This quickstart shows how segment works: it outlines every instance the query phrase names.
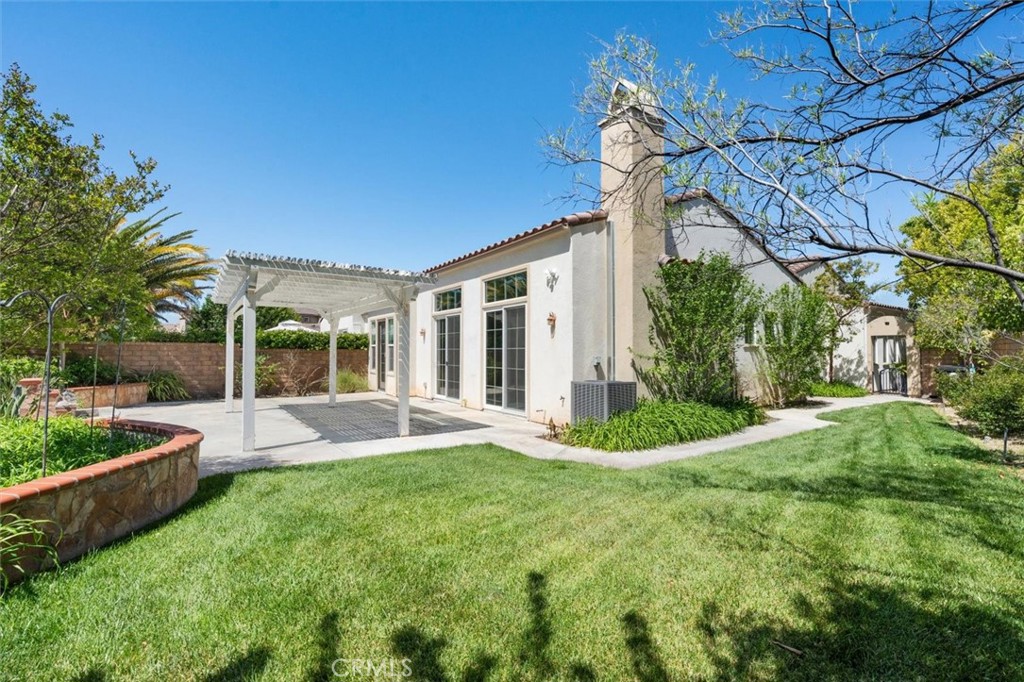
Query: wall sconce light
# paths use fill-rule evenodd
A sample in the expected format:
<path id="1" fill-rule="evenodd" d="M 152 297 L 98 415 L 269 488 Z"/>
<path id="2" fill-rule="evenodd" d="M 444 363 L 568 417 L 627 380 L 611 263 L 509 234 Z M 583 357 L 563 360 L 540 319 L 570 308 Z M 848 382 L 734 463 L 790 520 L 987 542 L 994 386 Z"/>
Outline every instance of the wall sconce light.
<path id="1" fill-rule="evenodd" d="M 426 332 L 425 328 L 421 328 L 419 331 L 419 336 L 420 334 L 421 338 L 425 339 Z"/>
<path id="2" fill-rule="evenodd" d="M 555 326 L 557 318 L 556 314 L 551 311 L 547 317 L 547 321 L 549 325 L 553 328 Z"/>

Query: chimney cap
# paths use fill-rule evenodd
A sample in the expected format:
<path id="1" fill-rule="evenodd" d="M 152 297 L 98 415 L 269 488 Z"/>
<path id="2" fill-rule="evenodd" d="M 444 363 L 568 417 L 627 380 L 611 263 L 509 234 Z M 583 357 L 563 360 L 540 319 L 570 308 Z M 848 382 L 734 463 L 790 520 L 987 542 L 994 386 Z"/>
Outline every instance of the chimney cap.
<path id="1" fill-rule="evenodd" d="M 663 126 L 666 122 L 659 112 L 659 101 L 656 94 L 624 78 L 617 78 L 615 84 L 612 89 L 607 108 L 607 117 L 600 123 L 601 127 L 611 121 L 626 117 L 641 120 L 651 126 Z"/>

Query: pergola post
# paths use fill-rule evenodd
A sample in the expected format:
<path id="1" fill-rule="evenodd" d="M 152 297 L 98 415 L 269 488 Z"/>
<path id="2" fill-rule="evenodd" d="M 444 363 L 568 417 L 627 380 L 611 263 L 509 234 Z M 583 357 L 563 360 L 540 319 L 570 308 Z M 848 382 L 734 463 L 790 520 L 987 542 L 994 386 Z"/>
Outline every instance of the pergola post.
<path id="1" fill-rule="evenodd" d="M 253 293 L 247 293 L 244 298 L 242 313 L 243 321 L 242 378 L 242 451 L 249 452 L 255 450 L 255 390 L 256 378 L 255 374 L 256 364 L 256 298 Z"/>
<path id="2" fill-rule="evenodd" d="M 337 382 L 337 344 L 340 321 L 340 317 L 336 314 L 326 317 L 330 327 L 329 346 L 329 393 L 328 406 L 333 408 L 336 404 Z"/>
<path id="3" fill-rule="evenodd" d="M 235 349 L 234 332 L 234 323 L 238 313 L 228 309 L 226 317 L 226 323 L 225 336 L 226 340 L 225 353 L 224 379 L 225 393 L 225 411 L 229 413 L 233 412 L 234 372 L 234 353 Z"/>
<path id="4" fill-rule="evenodd" d="M 396 348 L 398 364 L 397 369 L 398 428 L 400 437 L 409 436 L 409 425 L 410 361 L 409 334 L 410 322 L 410 309 L 408 292 L 403 289 L 400 302 L 396 307 Z"/>

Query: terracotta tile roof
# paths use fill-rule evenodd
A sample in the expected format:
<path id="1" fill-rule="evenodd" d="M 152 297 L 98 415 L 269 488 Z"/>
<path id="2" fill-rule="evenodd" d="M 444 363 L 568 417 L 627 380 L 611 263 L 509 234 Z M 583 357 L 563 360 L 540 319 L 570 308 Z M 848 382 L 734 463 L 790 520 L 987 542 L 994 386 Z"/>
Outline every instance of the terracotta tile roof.
<path id="1" fill-rule="evenodd" d="M 607 219 L 608 215 L 605 210 L 595 210 L 570 214 L 519 233 L 500 241 L 496 242 L 429 268 L 423 272 L 433 273 L 454 265 L 502 248 L 532 237 L 561 228 L 587 224 Z"/>
<path id="2" fill-rule="evenodd" d="M 811 268 L 824 263 L 825 261 L 820 258 L 812 257 L 805 257 L 807 258 L 791 259 L 783 261 L 787 269 L 794 274 L 798 275 L 803 272 Z"/>
<path id="3" fill-rule="evenodd" d="M 887 309 L 899 312 L 899 313 L 908 314 L 911 312 L 909 308 L 905 307 L 887 304 L 882 303 L 874 301 L 868 301 L 866 305 L 870 307 L 877 308 Z"/>

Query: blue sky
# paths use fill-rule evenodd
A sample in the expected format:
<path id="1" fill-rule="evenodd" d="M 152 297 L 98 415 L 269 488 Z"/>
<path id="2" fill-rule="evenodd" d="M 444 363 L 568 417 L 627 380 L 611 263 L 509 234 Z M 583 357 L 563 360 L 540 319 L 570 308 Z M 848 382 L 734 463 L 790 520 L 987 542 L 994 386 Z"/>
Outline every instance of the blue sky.
<path id="1" fill-rule="evenodd" d="M 719 73 L 729 89 L 750 89 L 725 52 L 708 41 L 716 12 L 731 9 L 734 3 L 524 4 L 172 3 L 4 3 L 0 4 L 0 60 L 5 68 L 17 61 L 38 86 L 37 96 L 46 111 L 59 110 L 72 116 L 78 134 L 103 133 L 110 166 L 126 170 L 129 149 L 159 161 L 158 178 L 172 186 L 164 204 L 183 214 L 172 223 L 179 229 L 194 228 L 215 257 L 229 248 L 418 270 L 579 208 L 556 200 L 570 189 L 570 174 L 546 164 L 540 142 L 546 132 L 573 123 L 575 94 L 586 85 L 588 57 L 600 53 L 600 43 L 624 29 L 653 39 L 667 58 L 697 61 L 703 74 Z M 910 210 L 898 197 L 886 210 L 901 218 Z"/>

